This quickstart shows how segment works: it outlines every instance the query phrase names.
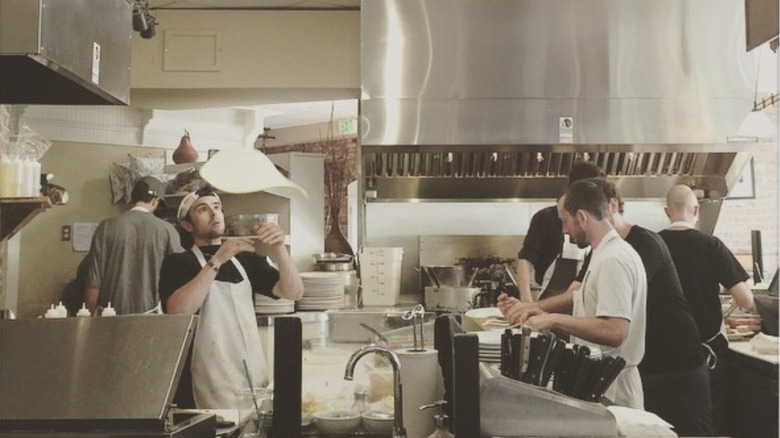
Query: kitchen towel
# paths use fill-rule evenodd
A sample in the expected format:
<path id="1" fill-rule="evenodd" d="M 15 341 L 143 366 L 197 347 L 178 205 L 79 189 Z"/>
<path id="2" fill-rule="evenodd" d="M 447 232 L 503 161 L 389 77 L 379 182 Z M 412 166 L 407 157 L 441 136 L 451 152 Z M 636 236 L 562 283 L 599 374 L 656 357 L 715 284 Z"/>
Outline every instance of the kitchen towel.
<path id="1" fill-rule="evenodd" d="M 443 386 L 441 372 L 438 362 L 438 352 L 432 348 L 421 351 L 415 351 L 411 349 L 401 349 L 395 351 L 399 358 L 401 365 L 401 380 L 403 395 L 403 414 L 404 424 L 409 438 L 423 438 L 429 436 L 434 430 L 434 409 L 418 410 L 420 406 L 439 400 L 443 398 Z"/>

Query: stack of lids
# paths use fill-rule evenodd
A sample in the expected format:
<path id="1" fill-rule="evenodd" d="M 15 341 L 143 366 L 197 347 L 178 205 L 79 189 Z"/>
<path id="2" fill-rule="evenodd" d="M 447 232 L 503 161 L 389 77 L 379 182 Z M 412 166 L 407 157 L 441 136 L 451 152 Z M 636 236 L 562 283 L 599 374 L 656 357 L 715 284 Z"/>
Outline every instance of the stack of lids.
<path id="1" fill-rule="evenodd" d="M 297 304 L 298 310 L 322 310 L 339 309 L 344 306 L 344 278 L 342 274 L 338 272 L 302 272 L 301 275 L 304 287 L 304 293 L 302 298 Z"/>

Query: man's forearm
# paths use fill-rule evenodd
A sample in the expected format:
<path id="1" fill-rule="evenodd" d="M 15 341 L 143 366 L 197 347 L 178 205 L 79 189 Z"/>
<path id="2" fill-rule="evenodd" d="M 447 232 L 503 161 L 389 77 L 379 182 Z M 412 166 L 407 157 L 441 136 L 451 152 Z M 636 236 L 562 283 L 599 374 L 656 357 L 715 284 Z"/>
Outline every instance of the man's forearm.
<path id="1" fill-rule="evenodd" d="M 208 295 L 211 285 L 215 279 L 218 270 L 207 264 L 198 273 L 194 278 L 176 290 L 165 302 L 166 313 L 173 314 L 194 314 L 202 307 L 203 303 Z"/>
<path id="2" fill-rule="evenodd" d="M 296 301 L 300 300 L 304 293 L 302 281 L 298 270 L 291 258 L 287 252 L 286 248 L 282 248 L 271 253 L 270 257 L 278 269 L 280 277 L 273 291 L 276 296 Z"/>
<path id="3" fill-rule="evenodd" d="M 522 259 L 518 259 L 516 271 L 516 279 L 518 284 L 519 296 L 521 302 L 532 302 L 533 300 L 530 290 L 530 270 L 531 264 L 528 260 Z"/>
<path id="4" fill-rule="evenodd" d="M 86 286 L 84 293 L 84 302 L 86 306 L 90 313 L 94 313 L 97 307 L 99 296 L 99 288 L 92 286 Z"/>
<path id="5" fill-rule="evenodd" d="M 729 293 L 731 294 L 734 301 L 738 306 L 745 309 L 749 309 L 753 308 L 754 304 L 754 299 L 752 291 L 745 282 L 740 282 L 733 286 L 729 289 Z"/>
<path id="6" fill-rule="evenodd" d="M 579 283 L 573 282 L 571 286 L 564 292 L 558 295 L 543 299 L 537 302 L 537 307 L 547 312 L 556 313 L 571 313 L 573 306 L 573 291 L 579 287 Z"/>
<path id="7" fill-rule="evenodd" d="M 562 314 L 554 314 L 554 322 L 552 329 L 565 332 L 592 343 L 614 347 L 619 347 L 624 341 L 628 331 L 629 323 L 626 319 L 618 318 L 594 317 L 578 317 Z"/>

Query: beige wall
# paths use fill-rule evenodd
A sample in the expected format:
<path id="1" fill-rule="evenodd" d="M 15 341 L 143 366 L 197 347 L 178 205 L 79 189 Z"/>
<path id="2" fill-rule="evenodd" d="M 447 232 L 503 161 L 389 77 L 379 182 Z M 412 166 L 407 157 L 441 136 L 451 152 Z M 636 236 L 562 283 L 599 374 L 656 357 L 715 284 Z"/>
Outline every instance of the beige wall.
<path id="1" fill-rule="evenodd" d="M 156 12 L 159 23 L 157 37 L 147 40 L 134 36 L 132 47 L 132 84 L 131 105 L 149 108 L 227 106 L 309 100 L 326 100 L 358 97 L 360 86 L 360 12 L 356 11 L 184 11 L 162 10 Z M 178 65 L 174 70 L 166 66 L 166 62 Z"/>
<path id="2" fill-rule="evenodd" d="M 51 304 L 60 300 L 65 285 L 75 277 L 76 268 L 86 253 L 77 253 L 72 250 L 70 241 L 60 241 L 60 233 L 62 225 L 71 225 L 75 222 L 96 222 L 124 211 L 124 206 L 112 204 L 108 175 L 113 162 L 126 162 L 128 152 L 140 156 L 150 151 L 159 156 L 159 150 L 136 147 L 125 147 L 59 142 L 55 142 L 42 159 L 42 172 L 54 174 L 52 182 L 67 189 L 70 199 L 66 205 L 54 206 L 36 217 L 20 232 L 19 286 L 17 297 L 17 317 L 32 317 L 42 314 Z M 3 293 L 14 293 L 9 290 Z"/>

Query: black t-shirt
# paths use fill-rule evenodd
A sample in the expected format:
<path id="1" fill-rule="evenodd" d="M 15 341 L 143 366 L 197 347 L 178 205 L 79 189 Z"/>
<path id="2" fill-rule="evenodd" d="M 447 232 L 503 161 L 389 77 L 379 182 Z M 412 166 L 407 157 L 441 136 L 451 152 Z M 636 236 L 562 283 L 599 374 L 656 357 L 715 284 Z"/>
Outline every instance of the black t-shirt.
<path id="1" fill-rule="evenodd" d="M 184 252 L 170 254 L 164 260 L 161 267 L 159 293 L 163 311 L 167 313 L 167 299 L 179 288 L 195 277 L 202 268 L 194 253 L 190 250 Z M 279 279 L 279 272 L 268 264 L 266 257 L 262 257 L 253 252 L 243 252 L 235 256 L 246 272 L 252 288 L 254 302 L 254 293 L 272 296 L 272 289 Z M 192 376 L 190 368 L 192 353 L 190 348 L 174 398 L 174 403 L 180 408 L 196 408 L 192 388 Z M 216 280 L 225 282 L 238 283 L 244 279 L 238 270 L 232 262 L 226 262 L 220 266 Z M 218 249 L 219 245 L 200 247 L 206 260 L 211 259 Z"/>
<path id="2" fill-rule="evenodd" d="M 691 311 L 687 306 L 679 279 L 669 251 L 661 237 L 657 234 L 638 226 L 633 226 L 625 239 L 638 253 L 643 263 L 647 277 L 647 287 L 645 353 L 639 368 L 641 373 L 657 374 L 690 370 L 702 364 L 704 356 L 697 327 Z"/>
<path id="3" fill-rule="evenodd" d="M 688 305 L 692 312 L 700 333 L 702 341 L 706 341 L 719 332 L 723 318 L 721 304 L 719 297 L 721 285 L 728 289 L 740 282 L 749 279 L 748 275 L 731 252 L 718 238 L 694 229 L 685 230 L 662 230 L 659 234 L 667 244 L 678 273 Z"/>
<path id="4" fill-rule="evenodd" d="M 195 277 L 202 268 L 193 251 L 189 250 L 184 252 L 171 254 L 165 258 L 161 267 L 159 293 L 163 311 L 167 312 L 166 301 L 175 291 Z M 242 252 L 235 256 L 246 272 L 254 293 L 260 294 L 272 297 L 272 289 L 279 279 L 279 272 L 268 264 L 266 257 L 260 256 L 253 252 Z M 238 283 L 243 280 L 241 274 L 231 261 L 221 264 L 216 280 L 225 282 Z M 211 259 L 218 249 L 220 245 L 208 245 L 200 248 L 206 260 Z"/>
<path id="5" fill-rule="evenodd" d="M 523 245 L 518 254 L 518 258 L 527 260 L 533 265 L 535 274 L 534 278 L 537 284 L 542 285 L 545 272 L 560 253 L 563 243 L 562 223 L 558 217 L 557 206 L 551 206 L 540 210 L 532 216 L 528 231 L 523 241 Z"/>

